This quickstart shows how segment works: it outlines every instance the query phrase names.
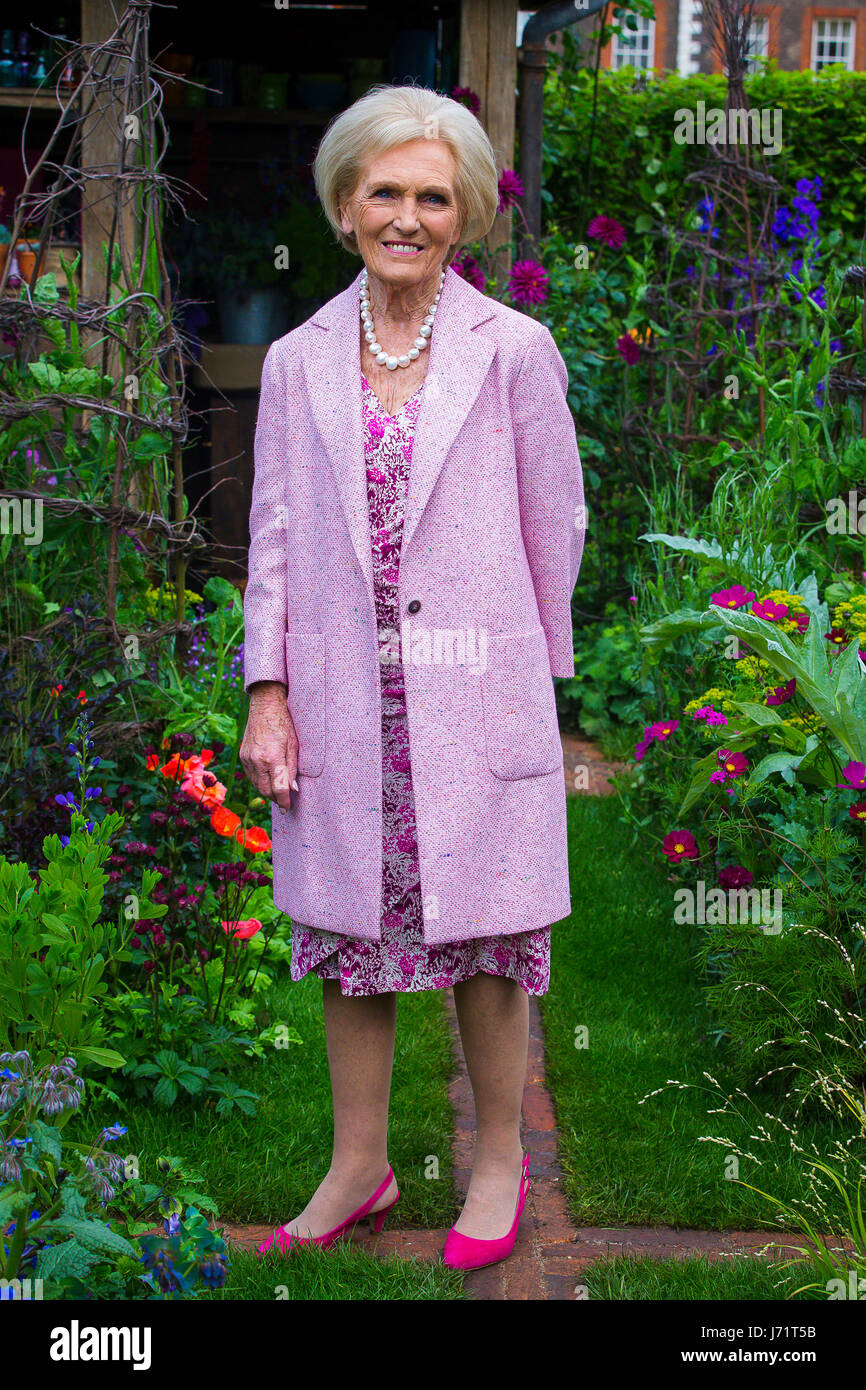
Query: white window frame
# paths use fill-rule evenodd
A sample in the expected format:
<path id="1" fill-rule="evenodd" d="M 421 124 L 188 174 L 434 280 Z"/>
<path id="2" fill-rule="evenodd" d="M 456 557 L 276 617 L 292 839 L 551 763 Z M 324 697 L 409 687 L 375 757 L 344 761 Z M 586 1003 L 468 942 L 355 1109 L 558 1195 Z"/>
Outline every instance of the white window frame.
<path id="1" fill-rule="evenodd" d="M 818 72 L 831 65 L 828 61 L 819 63 L 818 49 L 819 41 L 847 42 L 847 53 L 845 59 L 839 59 L 849 71 L 855 71 L 856 36 L 856 18 L 840 17 L 825 17 L 813 19 L 812 30 L 811 67 L 813 71 Z M 822 26 L 848 26 L 845 34 L 821 32 Z"/>
<path id="2" fill-rule="evenodd" d="M 649 19 L 642 16 L 635 16 L 638 22 L 639 28 L 637 32 L 628 31 L 622 36 L 615 34 L 612 39 L 611 56 L 611 69 L 615 71 L 632 65 L 638 72 L 650 72 L 655 65 L 656 23 L 655 18 Z M 634 47 L 628 43 L 629 38 L 637 41 L 648 35 L 649 40 L 646 54 L 641 51 L 636 52 Z M 636 62 L 635 58 L 647 58 L 646 64 Z"/>
<path id="3" fill-rule="evenodd" d="M 749 52 L 747 60 L 747 72 L 760 72 L 760 60 L 766 59 L 769 55 L 770 27 L 770 19 L 768 15 L 756 14 L 753 18 L 750 27 L 750 37 Z"/>

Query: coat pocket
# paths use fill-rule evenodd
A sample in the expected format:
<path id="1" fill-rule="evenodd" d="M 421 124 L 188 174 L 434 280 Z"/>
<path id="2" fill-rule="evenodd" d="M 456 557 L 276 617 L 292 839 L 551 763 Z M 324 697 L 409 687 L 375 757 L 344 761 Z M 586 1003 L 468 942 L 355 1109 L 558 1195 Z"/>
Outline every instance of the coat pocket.
<path id="1" fill-rule="evenodd" d="M 509 780 L 548 774 L 563 768 L 563 758 L 547 644 L 544 630 L 540 627 L 528 633 L 502 634 L 488 638 L 487 668 L 480 674 L 486 752 L 490 770 L 499 778 Z"/>
<path id="2" fill-rule="evenodd" d="M 285 638 L 288 687 L 287 704 L 297 733 L 299 745 L 298 762 L 298 773 L 310 777 L 319 776 L 323 771 L 325 756 L 325 636 L 320 633 L 287 633 Z"/>

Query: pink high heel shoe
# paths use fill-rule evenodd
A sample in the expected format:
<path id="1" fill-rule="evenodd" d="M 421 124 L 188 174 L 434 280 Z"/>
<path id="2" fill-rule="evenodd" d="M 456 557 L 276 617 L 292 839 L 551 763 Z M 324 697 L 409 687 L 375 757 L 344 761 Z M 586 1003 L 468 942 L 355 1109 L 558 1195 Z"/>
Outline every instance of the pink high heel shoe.
<path id="1" fill-rule="evenodd" d="M 259 1254 L 264 1254 L 276 1248 L 282 1253 L 288 1254 L 299 1245 L 315 1245 L 325 1248 L 333 1244 L 359 1221 L 369 1214 L 370 1210 L 387 1189 L 394 1176 L 392 1169 L 389 1164 L 388 1175 L 370 1198 L 346 1220 L 322 1236 L 312 1237 L 302 1237 L 285 1232 L 281 1226 L 264 1242 L 256 1247 Z M 377 1234 L 381 1231 L 386 1218 L 400 1199 L 400 1192 L 388 1206 L 372 1214 L 372 1222 L 374 1230 Z"/>
<path id="2" fill-rule="evenodd" d="M 521 1215 L 530 1186 L 528 1167 L 528 1156 L 524 1152 L 522 1165 L 520 1186 L 513 1223 L 508 1233 L 503 1237 L 492 1239 L 482 1239 L 469 1237 L 451 1228 L 446 1239 L 443 1256 L 444 1265 L 452 1269 L 472 1270 L 496 1263 L 506 1258 L 512 1253 L 516 1240 Z"/>

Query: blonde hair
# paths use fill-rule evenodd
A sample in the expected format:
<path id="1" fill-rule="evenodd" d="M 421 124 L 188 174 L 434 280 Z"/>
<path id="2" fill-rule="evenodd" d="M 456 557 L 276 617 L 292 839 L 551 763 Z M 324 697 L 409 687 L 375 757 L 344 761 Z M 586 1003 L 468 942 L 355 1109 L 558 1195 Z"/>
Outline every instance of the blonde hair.
<path id="1" fill-rule="evenodd" d="M 338 206 L 354 192 L 370 159 L 405 143 L 422 138 L 442 140 L 451 150 L 456 163 L 455 194 L 462 219 L 459 240 L 449 248 L 444 265 L 450 264 L 463 244 L 480 239 L 488 232 L 497 214 L 499 198 L 496 158 L 491 142 L 477 118 L 461 103 L 425 87 L 378 84 L 330 122 L 321 141 L 312 166 L 316 190 L 327 219 L 344 248 L 355 254 L 360 254 L 355 234 L 343 232 Z"/>

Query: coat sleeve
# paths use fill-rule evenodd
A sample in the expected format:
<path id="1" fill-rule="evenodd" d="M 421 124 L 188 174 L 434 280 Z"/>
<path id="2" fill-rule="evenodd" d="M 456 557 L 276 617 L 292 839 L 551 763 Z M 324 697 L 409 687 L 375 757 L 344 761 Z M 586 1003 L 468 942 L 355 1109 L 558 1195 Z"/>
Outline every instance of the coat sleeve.
<path id="1" fill-rule="evenodd" d="M 552 676 L 565 677 L 574 675 L 574 663 L 571 600 L 582 558 L 586 526 L 583 479 L 574 423 L 566 398 L 568 382 L 566 366 L 549 330 L 543 325 L 532 334 L 513 395 L 513 418 L 521 528 L 542 624 L 547 640 Z"/>
<path id="2" fill-rule="evenodd" d="M 244 686 L 247 691 L 254 682 L 275 681 L 287 685 L 285 640 L 288 608 L 286 554 L 287 484 L 285 367 L 275 342 L 269 349 L 264 360 L 254 445 L 254 479 L 249 523 L 250 537 L 247 586 L 244 597 Z"/>

